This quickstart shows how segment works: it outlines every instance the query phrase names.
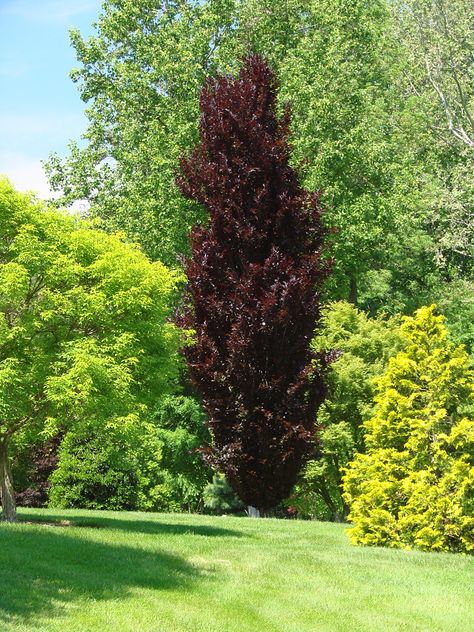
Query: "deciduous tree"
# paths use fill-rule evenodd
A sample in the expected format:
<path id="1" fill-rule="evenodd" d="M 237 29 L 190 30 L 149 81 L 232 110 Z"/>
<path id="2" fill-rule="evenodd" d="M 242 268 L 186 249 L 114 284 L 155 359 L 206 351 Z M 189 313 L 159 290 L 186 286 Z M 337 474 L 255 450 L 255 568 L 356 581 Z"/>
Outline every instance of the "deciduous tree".
<path id="1" fill-rule="evenodd" d="M 474 18 L 474 6 L 470 0 L 406 0 L 391 3 L 400 37 L 407 49 L 409 62 L 406 68 L 406 72 L 410 79 L 411 90 L 414 95 L 430 95 L 429 102 L 435 106 L 437 120 L 433 121 L 433 129 L 437 134 L 461 144 L 472 151 L 474 147 L 474 65 L 473 61 L 474 45 L 474 34 L 472 26 Z"/>
<path id="2" fill-rule="evenodd" d="M 311 433 L 317 408 L 323 398 L 322 355 L 318 361 L 309 344 L 319 321 L 320 294 L 329 266 L 322 253 L 324 232 L 318 195 L 308 193 L 300 186 L 296 172 L 290 166 L 288 136 L 289 113 L 279 119 L 276 113 L 276 78 L 264 60 L 256 55 L 247 58 L 237 78 L 226 76 L 208 80 L 201 94 L 200 144 L 181 164 L 182 174 L 177 182 L 185 195 L 203 205 L 210 215 L 209 226 L 196 226 L 192 233 L 192 257 L 186 266 L 189 305 L 183 324 L 195 330 L 195 340 L 185 351 L 191 375 L 201 393 L 210 421 L 214 442 L 207 452 L 208 459 L 223 472 L 241 500 L 259 510 L 269 510 L 288 494 L 311 445 Z"/>
<path id="3" fill-rule="evenodd" d="M 90 223 L 64 213 L 47 210 L 27 196 L 16 193 L 6 180 L 0 180 L 0 482 L 4 520 L 15 520 L 15 507 L 8 452 L 11 441 L 31 443 L 37 438 L 57 435 L 59 427 L 86 424 L 98 433 L 104 425 L 129 427 L 143 422 L 159 397 L 175 388 L 178 374 L 179 333 L 175 326 L 166 322 L 179 278 L 159 262 L 151 263 L 138 247 L 94 228 Z"/>
<path id="4" fill-rule="evenodd" d="M 233 36 L 234 0 L 215 0 L 203 2 L 196 0 L 140 0 L 133 2 L 104 1 L 95 36 L 85 39 L 76 31 L 71 31 L 71 41 L 78 59 L 78 67 L 71 72 L 84 101 L 88 104 L 87 113 L 90 122 L 85 137 L 86 143 L 71 142 L 68 160 L 63 161 L 54 153 L 48 162 L 52 185 L 65 192 L 61 204 L 80 198 L 90 202 L 90 213 L 101 217 L 110 230 L 123 230 L 135 241 L 139 241 L 148 255 L 172 266 L 177 266 L 177 254 L 187 251 L 188 237 L 192 224 L 203 217 L 200 207 L 183 199 L 174 183 L 174 176 L 182 151 L 190 147 L 197 138 L 198 102 L 199 90 L 206 76 L 212 73 L 230 57 L 228 50 L 223 60 L 220 51 Z"/>

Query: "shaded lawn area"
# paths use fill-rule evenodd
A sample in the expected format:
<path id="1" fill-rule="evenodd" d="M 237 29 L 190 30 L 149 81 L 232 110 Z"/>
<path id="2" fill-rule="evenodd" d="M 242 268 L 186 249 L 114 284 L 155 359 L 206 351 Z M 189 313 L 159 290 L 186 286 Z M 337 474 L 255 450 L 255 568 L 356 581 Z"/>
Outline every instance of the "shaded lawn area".
<path id="1" fill-rule="evenodd" d="M 20 519 L 33 522 L 13 525 L 0 524 L 0 630 L 7 632 L 14 630 L 37 631 L 229 632 L 262 631 L 300 632 L 365 630 L 445 632 L 474 631 L 474 557 L 353 547 L 348 543 L 344 526 L 324 523 L 224 517 L 116 512 L 21 510 Z M 69 526 L 33 523 L 39 520 L 52 522 L 69 521 Z"/>

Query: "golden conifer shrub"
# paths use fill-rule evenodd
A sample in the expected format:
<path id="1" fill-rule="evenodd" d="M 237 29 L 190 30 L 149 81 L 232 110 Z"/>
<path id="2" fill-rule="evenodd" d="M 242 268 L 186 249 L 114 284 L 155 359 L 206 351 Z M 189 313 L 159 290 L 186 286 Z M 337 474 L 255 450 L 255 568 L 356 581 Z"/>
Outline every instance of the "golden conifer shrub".
<path id="1" fill-rule="evenodd" d="M 353 524 L 349 535 L 355 544 L 375 545 L 428 550 L 474 553 L 474 374 L 470 365 L 470 359 L 463 346 L 455 347 L 448 339 L 443 317 L 435 314 L 435 305 L 419 309 L 413 317 L 405 317 L 400 331 L 407 341 L 407 347 L 390 360 L 387 370 L 378 380 L 374 414 L 365 424 L 367 454 L 357 454 L 346 470 L 343 481 L 345 499 L 351 507 L 349 518 Z"/>

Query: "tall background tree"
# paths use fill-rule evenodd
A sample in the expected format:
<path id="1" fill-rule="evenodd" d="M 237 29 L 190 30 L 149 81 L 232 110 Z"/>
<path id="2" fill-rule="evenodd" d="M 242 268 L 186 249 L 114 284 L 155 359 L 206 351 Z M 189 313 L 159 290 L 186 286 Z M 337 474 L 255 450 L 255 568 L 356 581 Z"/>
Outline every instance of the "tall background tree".
<path id="1" fill-rule="evenodd" d="M 201 94 L 200 142 L 188 158 L 183 159 L 178 183 L 185 196 L 203 205 L 210 215 L 209 226 L 194 227 L 192 234 L 192 257 L 186 265 L 189 304 L 182 324 L 195 331 L 195 340 L 185 351 L 191 376 L 202 395 L 214 441 L 207 451 L 208 460 L 225 474 L 233 488 L 244 502 L 260 511 L 270 509 L 289 494 L 301 466 L 311 447 L 311 433 L 317 409 L 324 396 L 323 374 L 324 354 L 318 356 L 311 351 L 310 342 L 319 321 L 320 291 L 330 266 L 322 253 L 324 231 L 318 197 L 301 189 L 296 172 L 290 167 L 288 138 L 289 112 L 277 119 L 277 80 L 264 60 L 256 55 L 247 58 L 237 78 L 224 76 L 208 81 Z"/>
<path id="2" fill-rule="evenodd" d="M 88 103 L 87 113 L 90 123 L 85 135 L 86 146 L 71 142 L 69 160 L 63 161 L 55 154 L 48 161 L 52 185 L 64 188 L 65 197 L 59 203 L 83 197 L 91 204 L 90 212 L 101 217 L 109 228 L 123 230 L 134 240 L 139 241 L 147 254 L 170 265 L 177 265 L 176 254 L 187 251 L 189 231 L 194 222 L 203 218 L 202 209 L 184 200 L 173 181 L 180 154 L 197 140 L 198 101 L 199 91 L 206 77 L 221 67 L 218 53 L 232 35 L 234 0 L 220 0 L 202 3 L 195 0 L 142 0 L 133 3 L 105 0 L 96 35 L 85 41 L 77 30 L 70 33 L 80 66 L 71 72 L 84 101 Z"/>
<path id="3" fill-rule="evenodd" d="M 132 4 L 106 0 L 97 24 L 97 35 L 84 41 L 76 31 L 71 36 L 80 65 L 72 74 L 88 107 L 89 124 L 84 145 L 72 144 L 67 160 L 52 155 L 48 164 L 52 183 L 65 191 L 65 201 L 85 197 L 91 204 L 90 212 L 103 218 L 109 229 L 119 228 L 141 243 L 148 254 L 176 266 L 178 253 L 187 252 L 187 236 L 194 221 L 206 219 L 202 207 L 183 199 L 173 181 L 179 155 L 197 141 L 198 93 L 206 75 L 237 70 L 235 61 L 253 49 L 272 61 L 280 81 L 279 101 L 293 103 L 292 159 L 307 188 L 321 187 L 328 212 L 326 221 L 339 229 L 331 238 L 337 262 L 327 293 L 329 299 L 349 299 L 373 315 L 379 311 L 409 312 L 423 304 L 435 301 L 447 312 L 451 333 L 469 345 L 473 339 L 472 258 L 469 248 L 472 225 L 472 181 L 470 165 L 439 137 L 440 122 L 446 127 L 437 92 L 415 71 L 424 55 L 415 49 L 417 29 L 405 23 L 411 6 L 423 0 L 410 0 L 402 13 L 385 0 L 141 0 Z M 468 30 L 461 38 L 456 25 L 456 58 L 463 69 L 469 68 Z M 440 19 L 432 19 L 422 31 L 431 37 L 439 31 Z M 435 42 L 447 46 L 449 39 L 441 31 Z M 457 15 L 467 1 L 455 0 L 460 9 L 448 9 Z M 467 25 L 467 17 L 455 24 Z M 461 85 L 468 86 L 468 74 Z"/>
<path id="4" fill-rule="evenodd" d="M 430 95 L 428 102 L 432 105 L 436 118 L 433 129 L 439 136 L 474 150 L 474 70 L 472 58 L 474 51 L 474 35 L 472 26 L 474 17 L 474 6 L 469 0 L 410 0 L 391 3 L 395 18 L 397 31 L 402 42 L 406 45 L 410 64 L 406 69 L 413 93 Z"/>
<path id="5" fill-rule="evenodd" d="M 429 192 L 425 197 L 427 224 L 433 237 L 430 252 L 442 279 L 433 298 L 448 319 L 447 324 L 456 339 L 471 346 L 474 339 L 474 80 L 474 4 L 468 0 L 410 0 L 390 3 L 394 31 L 401 45 L 400 67 L 402 76 L 399 89 L 406 97 L 412 116 L 411 135 L 404 142 L 409 147 L 415 143 L 422 148 L 418 161 L 416 187 Z"/>

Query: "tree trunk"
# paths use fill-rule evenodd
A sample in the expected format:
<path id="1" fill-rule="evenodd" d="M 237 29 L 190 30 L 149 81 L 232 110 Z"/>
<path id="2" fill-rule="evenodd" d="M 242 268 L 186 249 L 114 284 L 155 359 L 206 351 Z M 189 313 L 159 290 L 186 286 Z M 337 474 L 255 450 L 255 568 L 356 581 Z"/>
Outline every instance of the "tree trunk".
<path id="1" fill-rule="evenodd" d="M 350 276 L 349 279 L 349 302 L 355 306 L 357 306 L 358 300 L 358 291 L 356 278 L 354 276 Z"/>
<path id="2" fill-rule="evenodd" d="M 17 519 L 15 498 L 8 458 L 8 440 L 5 440 L 0 443 L 0 487 L 2 507 L 2 521 L 14 522 Z"/>
<path id="3" fill-rule="evenodd" d="M 249 505 L 248 508 L 248 516 L 252 518 L 260 518 L 260 511 L 254 507 Z"/>
<path id="4" fill-rule="evenodd" d="M 318 489 L 320 495 L 329 510 L 331 514 L 331 520 L 335 522 L 341 522 L 340 514 L 337 506 L 333 500 L 331 496 L 329 491 L 323 481 Z"/>

